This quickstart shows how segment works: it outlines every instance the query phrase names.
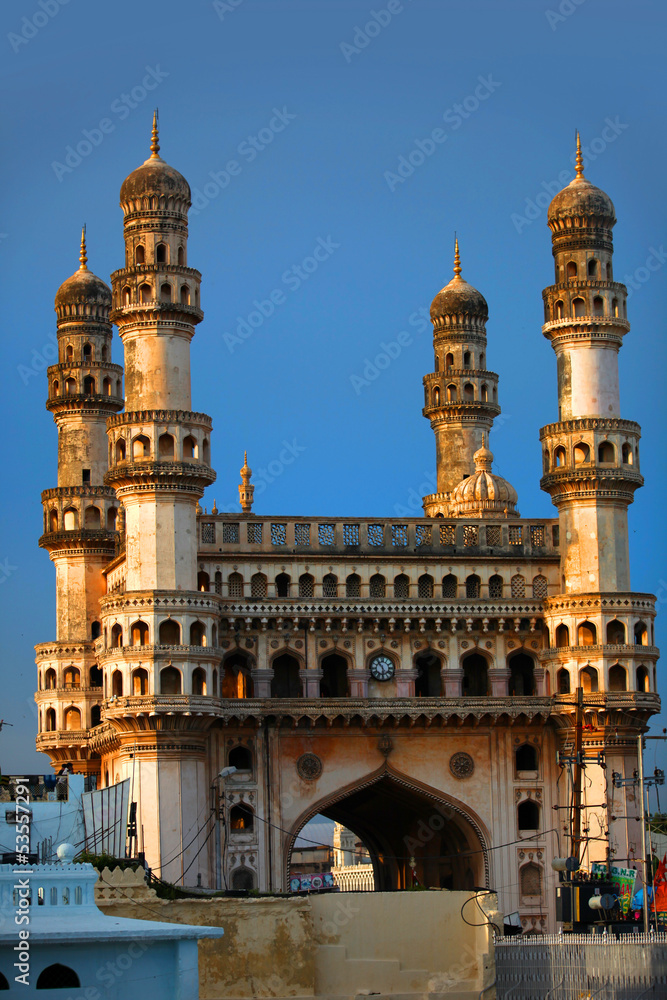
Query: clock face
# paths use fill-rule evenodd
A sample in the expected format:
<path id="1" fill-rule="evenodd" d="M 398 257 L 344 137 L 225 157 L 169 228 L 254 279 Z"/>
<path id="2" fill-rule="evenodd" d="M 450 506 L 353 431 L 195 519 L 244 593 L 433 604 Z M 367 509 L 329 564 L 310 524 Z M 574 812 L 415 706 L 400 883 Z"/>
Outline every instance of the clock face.
<path id="1" fill-rule="evenodd" d="M 379 681 L 388 681 L 394 676 L 395 670 L 394 664 L 390 658 L 384 655 L 378 655 L 370 662 L 370 670 L 372 677 Z"/>

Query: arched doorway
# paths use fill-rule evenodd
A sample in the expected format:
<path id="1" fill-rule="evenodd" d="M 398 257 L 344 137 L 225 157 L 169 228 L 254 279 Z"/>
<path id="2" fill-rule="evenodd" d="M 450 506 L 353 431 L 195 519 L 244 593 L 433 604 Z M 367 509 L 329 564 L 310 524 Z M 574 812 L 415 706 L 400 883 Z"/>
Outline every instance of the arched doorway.
<path id="1" fill-rule="evenodd" d="M 289 884 L 289 863 L 294 842 L 307 822 L 318 813 L 341 824 L 354 832 L 367 848 L 373 865 L 376 892 L 410 888 L 414 885 L 461 890 L 489 886 L 488 838 L 478 818 L 466 807 L 442 793 L 402 774 L 386 764 L 365 779 L 316 804 L 299 818 L 287 840 L 285 851 L 286 884 Z"/>

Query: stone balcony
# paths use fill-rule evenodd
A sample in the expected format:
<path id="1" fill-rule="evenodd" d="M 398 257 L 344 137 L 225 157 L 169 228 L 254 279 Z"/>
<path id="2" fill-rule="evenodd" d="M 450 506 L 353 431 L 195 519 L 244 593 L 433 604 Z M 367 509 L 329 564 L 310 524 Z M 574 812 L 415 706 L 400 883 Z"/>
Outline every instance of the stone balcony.
<path id="1" fill-rule="evenodd" d="M 540 652 L 540 660 L 553 660 L 573 658 L 579 660 L 587 660 L 593 657 L 598 657 L 602 656 L 623 659 L 630 657 L 651 660 L 656 660 L 659 655 L 659 647 L 637 644 L 590 644 L 592 645 L 565 646 L 545 649 Z"/>
<path id="2" fill-rule="evenodd" d="M 224 650 L 215 646 L 179 645 L 158 644 L 146 645 L 130 645 L 110 647 L 100 650 L 96 656 L 101 664 L 121 658 L 136 660 L 137 664 L 142 658 L 146 660 L 170 658 L 174 660 L 205 659 L 218 660 L 222 658 Z"/>

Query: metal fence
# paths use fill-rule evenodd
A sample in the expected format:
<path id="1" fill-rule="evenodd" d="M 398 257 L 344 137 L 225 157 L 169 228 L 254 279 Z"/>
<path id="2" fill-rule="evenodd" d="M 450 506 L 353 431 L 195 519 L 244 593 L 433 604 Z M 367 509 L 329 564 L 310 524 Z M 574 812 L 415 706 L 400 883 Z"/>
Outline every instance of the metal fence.
<path id="1" fill-rule="evenodd" d="M 496 939 L 496 978 L 497 1000 L 620 1000 L 667 1000 L 667 932 L 616 936 L 604 934 L 590 935 L 577 934 L 545 935 L 529 939 L 514 937 Z"/>

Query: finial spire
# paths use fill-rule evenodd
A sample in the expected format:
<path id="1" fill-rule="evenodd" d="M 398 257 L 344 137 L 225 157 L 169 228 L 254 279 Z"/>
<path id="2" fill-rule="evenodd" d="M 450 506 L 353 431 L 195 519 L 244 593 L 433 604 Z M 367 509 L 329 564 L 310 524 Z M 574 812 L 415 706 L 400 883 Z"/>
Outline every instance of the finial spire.
<path id="1" fill-rule="evenodd" d="M 457 234 L 455 232 L 455 245 L 454 266 L 453 270 L 456 277 L 460 277 L 462 269 L 461 264 Z"/>
<path id="2" fill-rule="evenodd" d="M 86 228 L 83 224 L 81 237 L 80 256 L 79 258 L 80 262 L 80 270 L 84 271 L 88 270 L 87 267 L 86 235 Z"/>
<path id="3" fill-rule="evenodd" d="M 579 131 L 577 129 L 576 136 L 576 159 L 575 163 L 576 171 L 576 177 L 583 177 L 584 173 L 584 165 Z"/>
<path id="4" fill-rule="evenodd" d="M 152 138 L 150 149 L 151 149 L 151 158 L 159 158 L 159 151 L 160 147 L 159 144 L 158 121 L 158 109 L 156 108 L 153 115 Z"/>

